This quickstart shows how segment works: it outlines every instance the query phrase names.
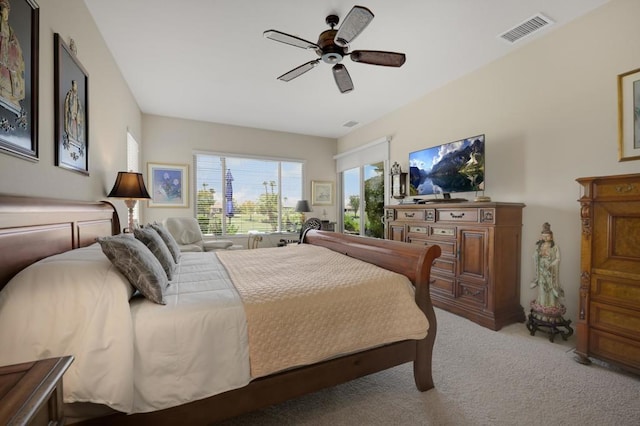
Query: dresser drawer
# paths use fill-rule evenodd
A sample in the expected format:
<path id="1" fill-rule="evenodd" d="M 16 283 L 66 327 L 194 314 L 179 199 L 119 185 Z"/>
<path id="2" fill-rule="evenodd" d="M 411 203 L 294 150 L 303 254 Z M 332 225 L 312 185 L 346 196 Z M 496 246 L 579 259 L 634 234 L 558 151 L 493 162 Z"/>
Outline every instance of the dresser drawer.
<path id="1" fill-rule="evenodd" d="M 608 276 L 597 274 L 593 274 L 590 289 L 591 300 L 595 302 L 608 303 L 636 310 L 640 312 L 640 280 L 634 280 Z"/>
<path id="2" fill-rule="evenodd" d="M 456 264 L 454 259 L 448 258 L 444 258 L 440 257 L 440 258 L 435 259 L 432 265 L 432 271 L 437 271 L 439 272 L 453 275 L 455 271 L 455 266 Z"/>
<path id="3" fill-rule="evenodd" d="M 430 287 L 441 293 L 445 294 L 449 296 L 453 297 L 454 293 L 454 281 L 453 277 L 440 276 L 436 273 L 431 276 L 431 282 Z"/>
<path id="4" fill-rule="evenodd" d="M 640 337 L 640 312 L 611 305 L 594 302 L 590 304 L 590 308 L 589 312 L 591 325 L 596 328 L 621 335 L 638 340 Z"/>
<path id="5" fill-rule="evenodd" d="M 635 372 L 640 370 L 640 341 L 633 339 L 629 339 L 592 328 L 589 331 L 589 351 L 591 355 L 605 359 L 612 360 L 616 363 L 632 368 Z"/>
<path id="6" fill-rule="evenodd" d="M 478 209 L 474 208 L 462 208 L 458 209 L 438 209 L 436 213 L 437 215 L 437 221 L 457 222 L 464 223 L 478 223 L 479 219 L 479 214 Z"/>
<path id="7" fill-rule="evenodd" d="M 480 307 L 485 307 L 487 302 L 487 296 L 486 287 L 481 285 L 473 285 L 465 282 L 457 281 L 456 286 L 456 296 L 459 301 L 468 305 Z"/>
<path id="8" fill-rule="evenodd" d="M 428 232 L 428 227 L 426 226 L 418 226 L 410 225 L 408 228 L 408 232 L 410 233 L 421 234 L 425 234 L 425 236 Z"/>
<path id="9" fill-rule="evenodd" d="M 441 257 L 456 257 L 456 240 L 446 241 L 425 239 L 420 235 L 408 235 L 408 242 L 413 244 L 422 245 L 428 247 L 435 245 L 440 246 L 441 250 Z"/>
<path id="10" fill-rule="evenodd" d="M 600 182 L 596 182 L 594 185 L 594 198 L 598 199 L 603 198 L 608 198 L 612 197 L 619 198 L 623 198 L 627 197 L 636 199 L 640 194 L 640 182 L 618 182 L 614 181 Z"/>
<path id="11" fill-rule="evenodd" d="M 449 238 L 455 238 L 456 234 L 456 228 L 437 226 L 431 226 L 429 234 L 432 236 L 442 237 Z"/>
<path id="12" fill-rule="evenodd" d="M 425 210 L 402 210 L 398 209 L 400 210 L 396 210 L 397 214 L 396 220 L 401 221 L 425 221 Z"/>

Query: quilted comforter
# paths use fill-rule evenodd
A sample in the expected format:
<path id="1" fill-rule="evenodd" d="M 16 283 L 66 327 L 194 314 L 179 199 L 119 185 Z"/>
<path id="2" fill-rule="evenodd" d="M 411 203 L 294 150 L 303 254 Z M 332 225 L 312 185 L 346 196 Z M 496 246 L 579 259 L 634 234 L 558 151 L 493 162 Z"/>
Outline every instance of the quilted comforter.
<path id="1" fill-rule="evenodd" d="M 254 250 L 217 252 L 218 257 L 227 270 L 243 301 L 248 325 L 249 354 L 252 379 L 285 369 L 317 362 L 329 358 L 393 342 L 409 339 L 421 339 L 426 336 L 429 325 L 425 316 L 415 303 L 413 286 L 405 276 L 318 246 L 303 244 L 274 249 L 268 248 Z"/>

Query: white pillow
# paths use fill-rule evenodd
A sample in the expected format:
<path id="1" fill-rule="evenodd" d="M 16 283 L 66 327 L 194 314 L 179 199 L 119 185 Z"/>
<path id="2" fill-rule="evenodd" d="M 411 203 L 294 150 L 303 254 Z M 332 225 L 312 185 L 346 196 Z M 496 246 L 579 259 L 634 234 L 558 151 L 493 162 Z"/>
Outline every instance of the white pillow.
<path id="1" fill-rule="evenodd" d="M 72 355 L 76 358 L 64 376 L 64 402 L 88 401 L 105 404 L 120 411 L 129 412 L 133 404 L 133 340 L 134 336 L 129 301 L 134 291 L 128 280 L 110 263 L 98 244 L 74 250 L 47 258 L 33 264 L 16 275 L 0 293 L 0 366 L 64 355 Z"/>

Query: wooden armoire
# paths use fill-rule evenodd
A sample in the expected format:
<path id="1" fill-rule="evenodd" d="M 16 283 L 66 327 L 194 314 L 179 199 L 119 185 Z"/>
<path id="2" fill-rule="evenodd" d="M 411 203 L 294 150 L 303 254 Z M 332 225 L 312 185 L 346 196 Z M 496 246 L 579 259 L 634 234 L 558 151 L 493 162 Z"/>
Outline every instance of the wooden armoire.
<path id="1" fill-rule="evenodd" d="M 578 362 L 590 363 L 589 357 L 595 357 L 640 374 L 640 174 L 580 178 L 576 181 L 581 185 L 580 212 L 582 224 L 581 228 L 581 259 L 579 303 L 576 327 L 577 337 L 576 353 Z"/>

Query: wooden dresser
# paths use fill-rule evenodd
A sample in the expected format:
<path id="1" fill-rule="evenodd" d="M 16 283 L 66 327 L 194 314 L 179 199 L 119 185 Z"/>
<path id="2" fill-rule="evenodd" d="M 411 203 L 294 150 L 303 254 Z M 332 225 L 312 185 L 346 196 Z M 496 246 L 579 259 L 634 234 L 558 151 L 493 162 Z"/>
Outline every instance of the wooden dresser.
<path id="1" fill-rule="evenodd" d="M 72 356 L 64 356 L 8 366 L 0 367 L 0 425 L 64 425 L 62 376 L 74 360 Z"/>
<path id="2" fill-rule="evenodd" d="M 435 260 L 432 269 L 431 297 L 434 305 L 467 318 L 490 329 L 497 330 L 510 323 L 524 321 L 525 317 L 520 301 L 520 274 L 522 211 L 524 205 L 519 203 L 466 202 L 462 203 L 440 203 L 393 205 L 385 207 L 386 238 L 421 245 L 440 245 L 442 253 L 441 257 Z"/>
<path id="3" fill-rule="evenodd" d="M 581 186 L 580 211 L 582 226 L 579 306 L 576 326 L 577 336 L 576 352 L 578 362 L 588 363 L 591 356 L 619 365 L 640 374 L 640 174 L 612 176 L 581 178 L 577 180 Z"/>

